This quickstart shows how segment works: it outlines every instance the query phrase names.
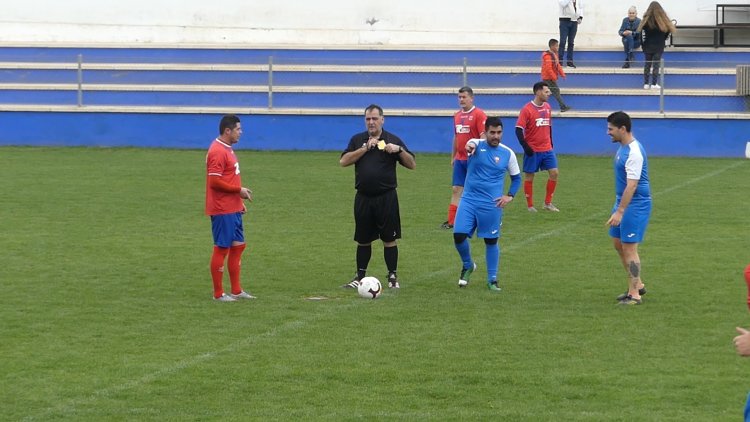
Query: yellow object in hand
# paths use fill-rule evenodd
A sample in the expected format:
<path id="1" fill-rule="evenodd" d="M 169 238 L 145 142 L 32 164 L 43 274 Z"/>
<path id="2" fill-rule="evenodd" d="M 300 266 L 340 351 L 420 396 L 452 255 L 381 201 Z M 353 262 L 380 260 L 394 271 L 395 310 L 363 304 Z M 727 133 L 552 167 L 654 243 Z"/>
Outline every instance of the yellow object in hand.
<path id="1" fill-rule="evenodd" d="M 385 141 L 381 140 L 377 143 L 378 150 L 384 150 L 386 145 Z"/>

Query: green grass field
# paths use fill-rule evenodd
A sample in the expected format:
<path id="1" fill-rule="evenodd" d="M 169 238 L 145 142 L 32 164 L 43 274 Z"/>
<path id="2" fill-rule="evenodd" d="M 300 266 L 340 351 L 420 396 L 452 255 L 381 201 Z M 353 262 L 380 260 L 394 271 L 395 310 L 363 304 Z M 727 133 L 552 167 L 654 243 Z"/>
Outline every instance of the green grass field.
<path id="1" fill-rule="evenodd" d="M 354 168 L 339 168 L 337 152 L 238 152 L 245 182 L 255 191 L 255 201 L 245 219 L 248 246 L 243 263 L 244 286 L 260 299 L 228 304 L 212 302 L 208 263 L 212 246 L 209 220 L 203 215 L 205 151 L 0 147 L 0 232 L 3 254 L 0 277 L 0 400 L 3 420 L 351 420 L 698 421 L 739 420 L 750 385 L 750 361 L 736 356 L 731 342 L 736 325 L 750 326 L 741 271 L 750 260 L 748 217 L 750 164 L 744 160 L 653 158 L 649 161 L 655 209 L 641 253 L 644 279 L 649 289 L 643 306 L 623 309 L 613 299 L 626 288 L 626 279 L 604 227 L 613 199 L 611 157 L 560 157 L 561 176 L 555 202 L 563 212 L 528 214 L 521 197 L 506 210 L 501 241 L 501 294 L 490 294 L 484 284 L 484 245 L 475 238 L 471 245 L 479 267 L 468 289 L 456 288 L 460 264 L 450 233 L 440 229 L 450 195 L 448 155 L 417 155 L 417 170 L 398 169 L 404 237 L 400 243 L 400 291 L 386 291 L 378 300 L 369 301 L 339 287 L 355 273 L 352 210 Z M 375 244 L 369 275 L 385 278 L 381 244 Z M 545 175 L 536 184 L 539 203 Z"/>

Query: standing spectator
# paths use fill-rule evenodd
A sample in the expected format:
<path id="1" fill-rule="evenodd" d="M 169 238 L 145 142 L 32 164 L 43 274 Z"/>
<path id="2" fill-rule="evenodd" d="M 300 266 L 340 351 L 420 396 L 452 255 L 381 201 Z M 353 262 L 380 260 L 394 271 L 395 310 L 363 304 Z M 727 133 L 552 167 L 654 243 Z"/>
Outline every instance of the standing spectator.
<path id="1" fill-rule="evenodd" d="M 631 134 L 632 124 L 629 115 L 620 111 L 609 115 L 607 119 L 607 132 L 613 143 L 620 143 L 614 162 L 615 188 L 615 201 L 610 217 L 606 222 L 616 250 L 628 276 L 628 290 L 617 298 L 619 305 L 640 305 L 646 291 L 641 275 L 641 263 L 637 246 L 643 241 L 650 217 L 652 206 L 648 170 L 648 162 L 644 146 Z"/>
<path id="2" fill-rule="evenodd" d="M 214 299 L 223 302 L 232 302 L 238 299 L 253 299 L 256 298 L 242 289 L 240 279 L 241 257 L 245 248 L 245 243 L 242 216 L 246 211 L 243 199 L 252 200 L 252 190 L 242 186 L 239 165 L 232 146 L 238 142 L 242 134 L 240 119 L 233 115 L 226 115 L 220 120 L 219 135 L 210 145 L 206 158 L 207 177 L 206 182 L 206 213 L 211 219 L 214 248 L 210 263 L 210 271 L 213 283 Z M 225 260 L 227 264 L 231 286 L 231 295 L 226 295 L 222 289 Z"/>
<path id="3" fill-rule="evenodd" d="M 397 239 L 401 238 L 401 228 L 397 190 L 396 162 L 409 169 L 416 168 L 414 156 L 398 136 L 383 130 L 384 119 L 382 107 L 372 104 L 365 109 L 366 131 L 352 136 L 347 147 L 341 154 L 340 165 L 344 167 L 355 164 L 355 185 L 356 193 L 354 203 L 355 230 L 354 239 L 357 244 L 356 256 L 357 272 L 353 279 L 341 287 L 350 288 L 357 288 L 361 280 L 366 274 L 372 251 L 371 243 L 378 238 L 382 240 L 384 247 L 384 257 L 388 273 L 388 283 L 390 288 L 400 288 L 397 276 L 398 252 Z"/>
<path id="4" fill-rule="evenodd" d="M 552 200 L 559 175 L 557 160 L 553 149 L 551 119 L 551 108 L 547 101 L 551 92 L 546 82 L 537 82 L 533 87 L 534 99 L 525 105 L 520 112 L 516 125 L 516 135 L 524 151 L 523 165 L 524 179 L 523 187 L 529 212 L 537 212 L 533 202 L 533 182 L 535 173 L 541 170 L 548 170 L 548 178 L 544 206 L 544 210 L 555 212 L 559 212 L 558 208 L 552 204 Z"/>
<path id="5" fill-rule="evenodd" d="M 573 59 L 575 38 L 577 33 L 578 27 L 582 22 L 583 16 L 582 0 L 558 0 L 559 6 L 559 19 L 560 41 L 560 56 L 561 62 L 566 56 L 567 62 L 567 66 L 576 68 Z M 567 45 L 567 57 L 566 54 L 566 43 Z"/>
<path id="6" fill-rule="evenodd" d="M 454 233 L 454 243 L 463 263 L 459 281 L 459 287 L 465 287 L 470 280 L 470 276 L 476 267 L 471 255 L 469 239 L 477 230 L 477 236 L 484 239 L 486 251 L 487 279 L 489 290 L 497 292 L 501 291 L 497 281 L 500 253 L 498 242 L 502 224 L 503 208 L 512 201 L 520 186 L 520 171 L 515 154 L 509 147 L 500 144 L 503 128 L 501 120 L 497 117 L 491 117 L 486 120 L 485 129 L 487 137 L 486 141 L 478 139 L 469 140 L 465 146 L 468 157 L 466 184 L 456 218 Z M 511 184 L 506 194 L 502 194 L 506 173 L 511 177 Z"/>
<path id="7" fill-rule="evenodd" d="M 658 2 L 652 1 L 648 7 L 638 28 L 638 32 L 642 33 L 642 48 L 645 56 L 644 75 L 644 89 L 659 89 L 658 80 L 661 59 L 665 48 L 665 43 L 670 34 L 675 32 L 676 28 L 662 7 Z"/>
<path id="8" fill-rule="evenodd" d="M 458 90 L 458 100 L 461 108 L 454 115 L 454 134 L 451 158 L 452 174 L 452 195 L 448 210 L 447 220 L 440 226 L 445 229 L 452 229 L 454 224 L 456 212 L 462 193 L 466 176 L 467 157 L 465 149 L 466 142 L 470 139 L 484 138 L 484 131 L 486 116 L 485 112 L 474 105 L 474 94 L 472 88 L 466 85 Z"/>
<path id="9" fill-rule="evenodd" d="M 560 90 L 557 84 L 558 75 L 564 78 L 566 77 L 565 72 L 559 62 L 558 53 L 558 49 L 559 45 L 558 41 L 554 39 L 550 39 L 548 43 L 549 49 L 542 54 L 542 61 L 541 76 L 543 81 L 547 83 L 553 95 L 559 103 L 561 112 L 569 111 L 570 107 L 565 104 L 560 94 Z"/>
<path id="10" fill-rule="evenodd" d="M 640 47 L 641 43 L 640 34 L 637 30 L 641 23 L 641 19 L 637 17 L 637 10 L 635 6 L 631 6 L 628 11 L 628 16 L 623 19 L 618 33 L 621 37 L 625 54 L 625 61 L 622 68 L 630 68 L 630 64 L 634 61 L 634 50 Z"/>

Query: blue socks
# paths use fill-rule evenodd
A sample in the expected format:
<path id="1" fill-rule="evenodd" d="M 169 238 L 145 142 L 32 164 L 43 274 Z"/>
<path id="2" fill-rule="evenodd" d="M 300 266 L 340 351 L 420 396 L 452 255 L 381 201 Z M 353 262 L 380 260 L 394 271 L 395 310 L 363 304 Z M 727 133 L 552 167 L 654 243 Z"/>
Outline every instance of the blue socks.
<path id="1" fill-rule="evenodd" d="M 471 257 L 471 253 L 469 239 L 467 238 L 460 243 L 456 243 L 455 246 L 461 258 L 463 265 L 463 269 L 472 268 L 473 266 L 473 261 Z"/>

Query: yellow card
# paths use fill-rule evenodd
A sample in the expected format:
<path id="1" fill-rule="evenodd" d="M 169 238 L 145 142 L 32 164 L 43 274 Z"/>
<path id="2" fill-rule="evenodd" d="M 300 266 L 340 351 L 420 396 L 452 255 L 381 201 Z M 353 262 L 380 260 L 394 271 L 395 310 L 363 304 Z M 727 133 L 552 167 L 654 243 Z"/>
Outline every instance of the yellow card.
<path id="1" fill-rule="evenodd" d="M 379 150 L 384 150 L 386 145 L 385 141 L 381 140 L 380 140 L 377 145 L 377 146 Z"/>

